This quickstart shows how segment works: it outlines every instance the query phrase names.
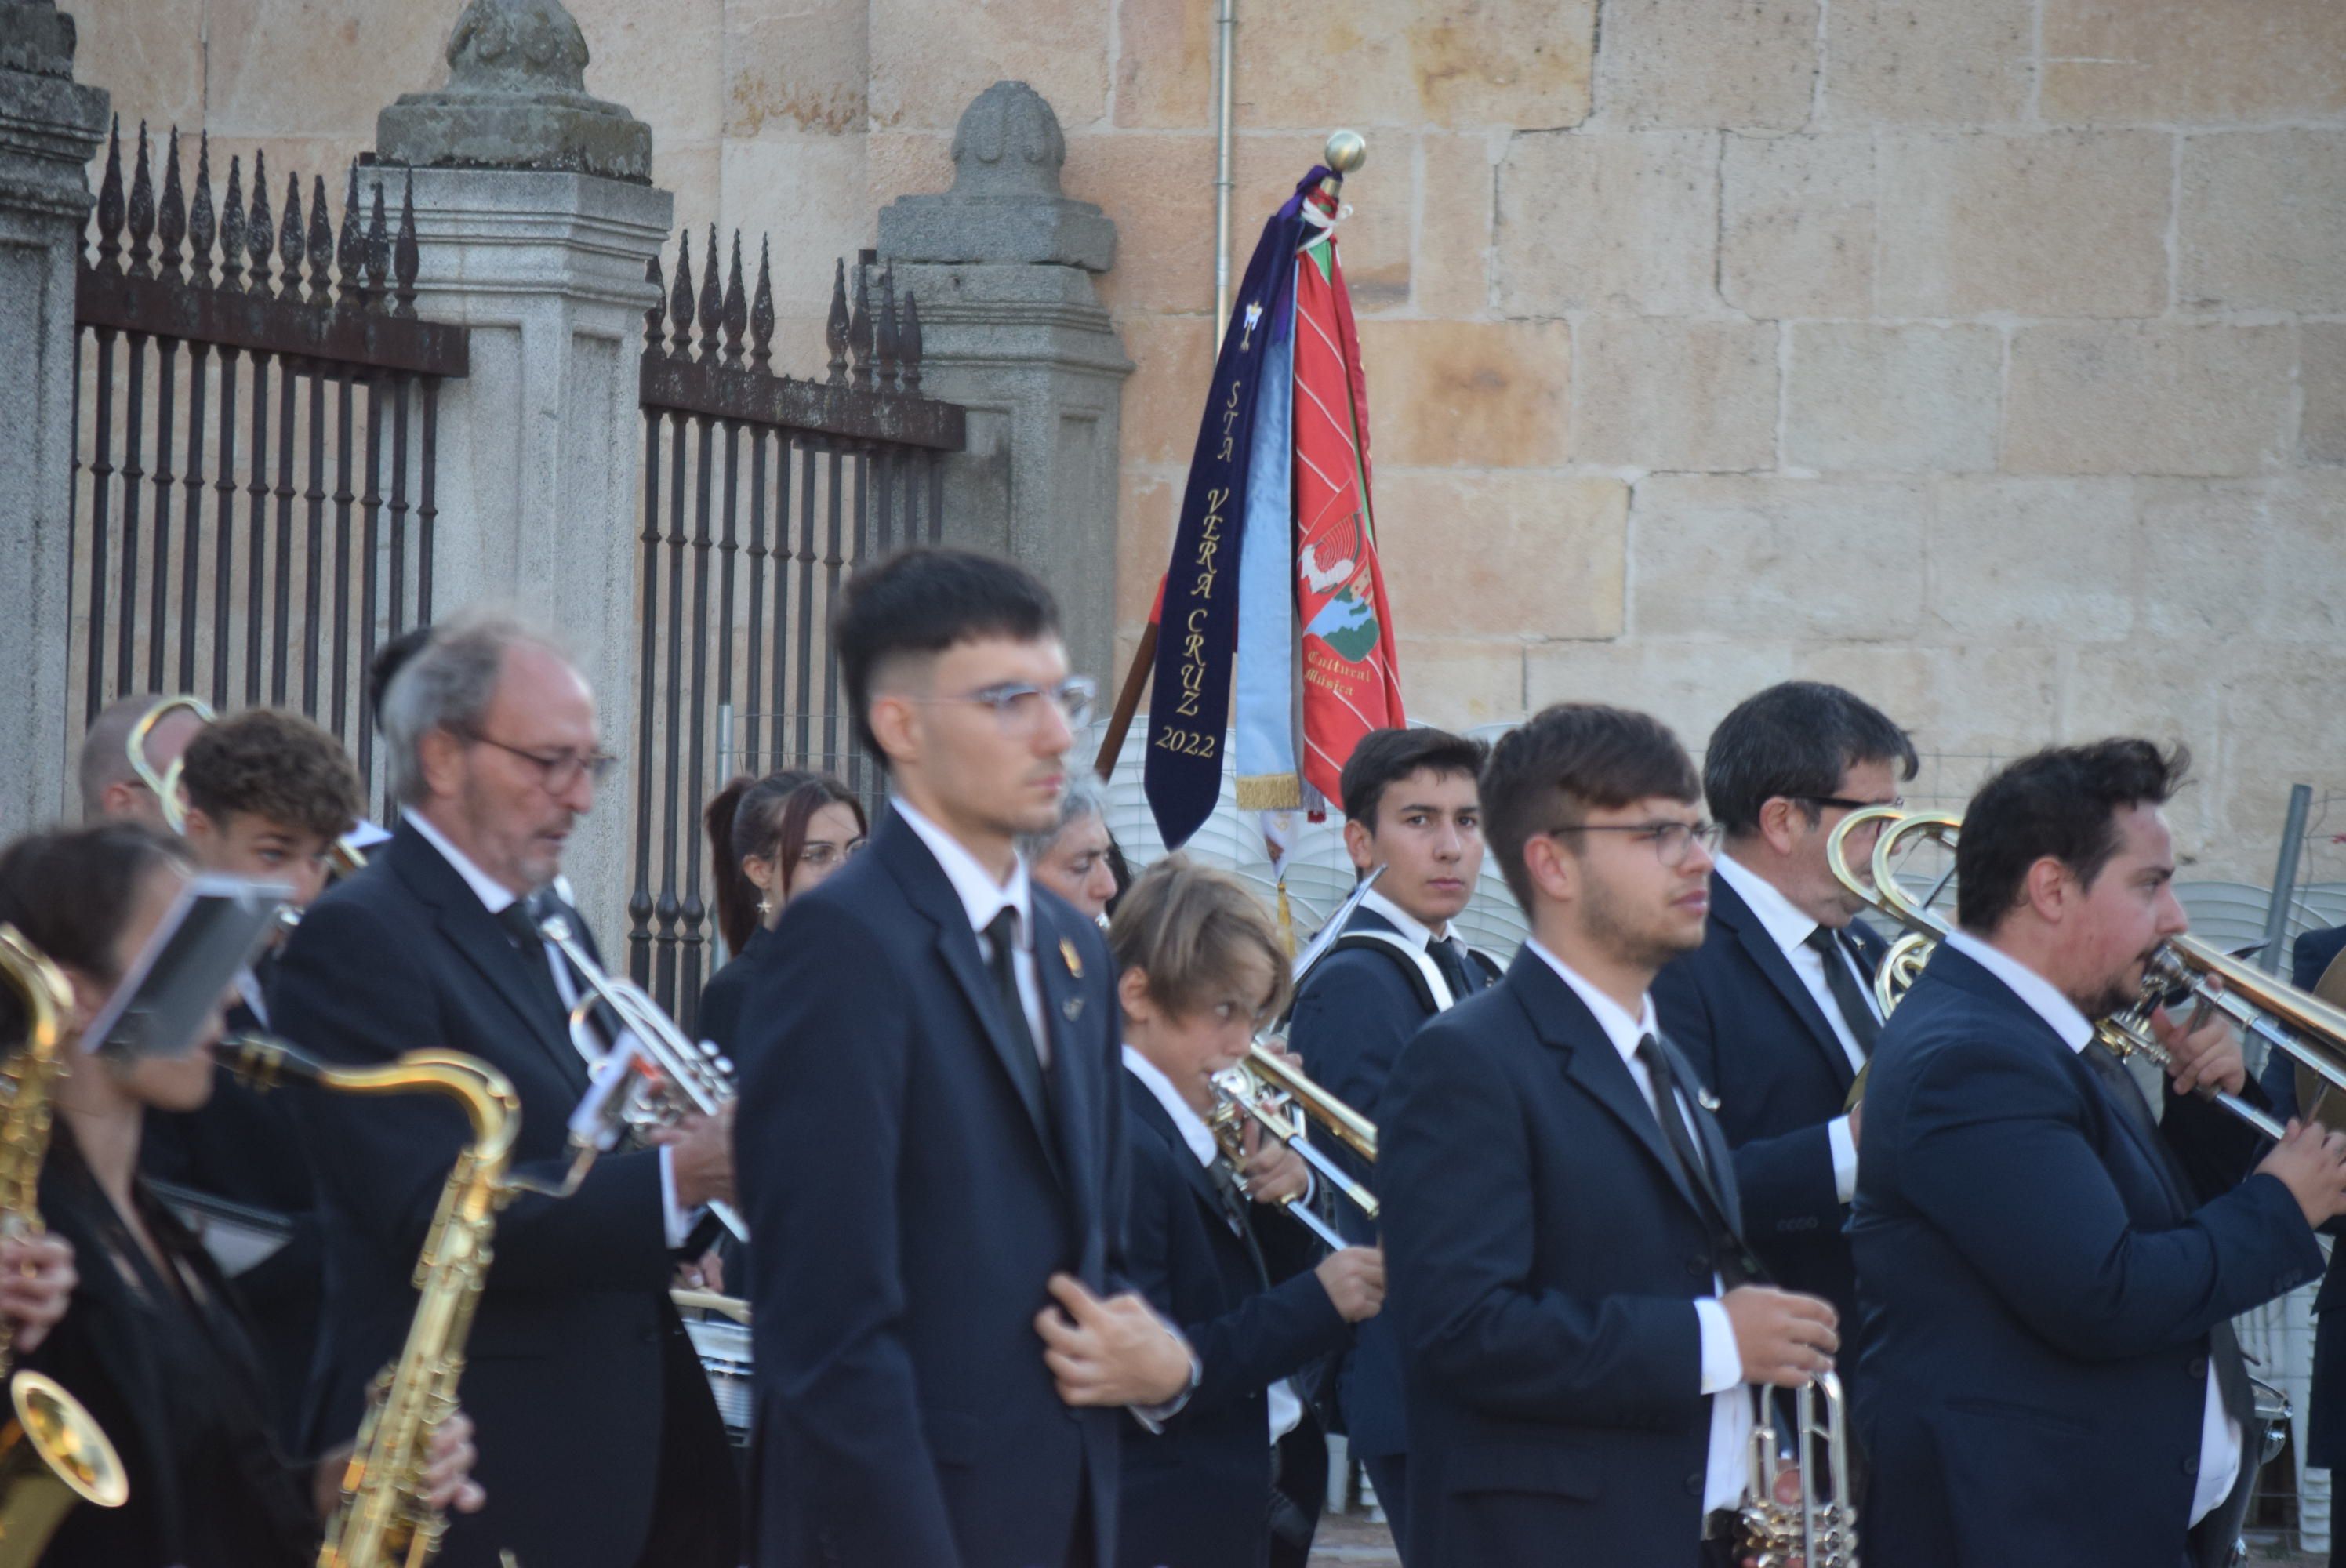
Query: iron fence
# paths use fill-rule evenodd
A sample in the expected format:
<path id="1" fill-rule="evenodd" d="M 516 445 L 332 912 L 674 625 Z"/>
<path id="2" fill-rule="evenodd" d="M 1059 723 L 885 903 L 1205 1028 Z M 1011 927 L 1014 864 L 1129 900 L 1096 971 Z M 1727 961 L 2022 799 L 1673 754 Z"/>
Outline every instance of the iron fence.
<path id="1" fill-rule="evenodd" d="M 865 251 L 852 269 L 837 264 L 827 329 L 828 376 L 816 381 L 770 372 L 774 324 L 770 249 L 762 242 L 753 288 L 747 284 L 739 231 L 725 266 L 711 226 L 696 290 L 689 232 L 678 239 L 672 284 L 651 264 L 660 300 L 647 314 L 639 395 L 645 423 L 633 882 L 628 905 L 630 972 L 689 1031 L 710 954 L 700 815 L 721 757 L 830 768 L 869 794 L 877 777 L 853 741 L 829 642 L 830 619 L 842 585 L 860 563 L 940 535 L 943 454 L 964 446 L 964 411 L 922 394 L 919 307 Z"/>
<path id="2" fill-rule="evenodd" d="M 351 166 L 337 234 L 322 176 L 312 178 L 305 210 L 301 176 L 287 177 L 280 217 L 271 212 L 265 156 L 254 153 L 250 202 L 235 157 L 216 208 L 208 136 L 199 137 L 191 190 L 183 182 L 179 132 L 171 130 L 158 180 L 143 122 L 127 186 L 117 120 L 94 216 L 94 250 L 78 270 L 74 501 L 75 667 L 84 724 L 111 698 L 140 690 L 191 692 L 223 708 L 237 701 L 297 707 L 352 746 L 371 784 L 375 779 L 371 718 L 362 712 L 366 671 L 378 642 L 431 616 L 438 385 L 468 370 L 465 330 L 415 319 L 416 247 L 411 181 L 392 220 L 383 169 Z"/>

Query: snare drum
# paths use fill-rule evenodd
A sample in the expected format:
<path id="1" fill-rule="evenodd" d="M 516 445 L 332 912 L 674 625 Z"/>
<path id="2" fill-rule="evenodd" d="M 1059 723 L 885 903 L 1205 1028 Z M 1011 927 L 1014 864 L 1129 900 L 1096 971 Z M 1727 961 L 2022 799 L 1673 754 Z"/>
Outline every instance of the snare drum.
<path id="1" fill-rule="evenodd" d="M 754 1404 L 751 1383 L 752 1353 L 750 1328 L 728 1320 L 713 1319 L 687 1319 L 684 1324 L 704 1369 L 721 1419 L 735 1447 L 748 1446 Z"/>

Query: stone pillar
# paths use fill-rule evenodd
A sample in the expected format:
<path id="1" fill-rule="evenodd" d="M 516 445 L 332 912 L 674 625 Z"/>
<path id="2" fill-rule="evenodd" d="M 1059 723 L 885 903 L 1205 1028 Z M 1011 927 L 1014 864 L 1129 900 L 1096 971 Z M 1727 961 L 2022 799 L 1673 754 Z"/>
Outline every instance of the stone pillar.
<path id="1" fill-rule="evenodd" d="M 946 194 L 901 197 L 879 214 L 879 249 L 918 299 L 923 333 L 923 391 L 968 407 L 968 450 L 947 460 L 944 532 L 952 542 L 1010 555 L 1037 572 L 1059 598 L 1072 664 L 1109 686 L 1113 671 L 1120 390 L 1132 367 L 1092 282 L 1114 262 L 1116 227 L 1096 205 L 1068 199 L 1060 189 L 1066 142 L 1052 107 L 1026 83 L 1004 81 L 985 90 L 964 111 L 952 147 L 956 176 Z"/>
<path id="2" fill-rule="evenodd" d="M 565 635 L 596 691 L 606 745 L 623 749 L 636 738 L 636 636 L 639 460 L 638 362 L 644 312 L 654 298 L 645 270 L 670 229 L 672 196 L 649 185 L 650 129 L 622 108 L 584 92 L 586 44 L 559 0 L 470 0 L 451 36 L 447 88 L 404 96 L 378 117 L 378 158 L 414 168 L 419 314 L 470 327 L 470 375 L 446 382 L 441 396 L 434 616 L 444 618 L 467 602 L 501 601 Z M 607 940 L 623 929 L 631 794 L 616 778 L 573 837 L 566 865 L 584 911 Z"/>
<path id="3" fill-rule="evenodd" d="M 93 199 L 83 171 L 106 129 L 107 96 L 73 81 L 74 21 L 46 0 L 0 0 L 0 839 L 76 814 L 69 794 L 71 566 L 76 272 L 84 225 Z"/>

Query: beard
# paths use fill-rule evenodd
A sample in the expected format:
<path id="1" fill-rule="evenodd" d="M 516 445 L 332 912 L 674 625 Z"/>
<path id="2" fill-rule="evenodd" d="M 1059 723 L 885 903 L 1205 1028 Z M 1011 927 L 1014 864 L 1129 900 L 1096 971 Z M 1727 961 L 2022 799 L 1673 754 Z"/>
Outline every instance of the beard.
<path id="1" fill-rule="evenodd" d="M 1637 904 L 1597 878 L 1586 878 L 1582 901 L 1584 928 L 1611 947 L 1624 961 L 1658 971 L 1675 958 L 1701 945 L 1704 929 L 1698 921 L 1688 933 L 1675 929 L 1668 911 L 1641 911 Z"/>

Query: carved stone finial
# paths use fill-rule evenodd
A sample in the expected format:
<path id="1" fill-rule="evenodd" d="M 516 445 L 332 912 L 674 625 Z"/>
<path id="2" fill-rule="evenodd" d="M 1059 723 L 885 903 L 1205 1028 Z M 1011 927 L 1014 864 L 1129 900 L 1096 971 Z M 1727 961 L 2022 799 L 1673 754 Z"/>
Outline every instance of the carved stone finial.
<path id="1" fill-rule="evenodd" d="M 895 260 L 951 264 L 1003 262 L 1056 264 L 1105 272 L 1114 262 L 1115 226 L 1096 205 L 1065 197 L 1060 178 L 1066 146 L 1056 116 L 1042 95 L 1025 82 L 1001 81 L 981 93 L 961 116 L 952 147 L 956 176 L 948 193 L 900 198 L 879 215 L 880 251 Z"/>
<path id="2" fill-rule="evenodd" d="M 594 97 L 585 90 L 584 73 L 591 56 L 579 25 L 558 0 L 470 0 L 457 20 L 446 51 L 451 74 L 444 90 L 405 94 L 377 117 L 377 148 L 382 161 L 416 166 L 534 169 L 581 173 L 649 183 L 651 130 L 621 106 Z"/>
<path id="3" fill-rule="evenodd" d="M 45 76 L 71 78 L 76 45 L 76 29 L 72 16 L 56 9 L 52 0 L 0 0 L 0 70 L 15 70 Z"/>

